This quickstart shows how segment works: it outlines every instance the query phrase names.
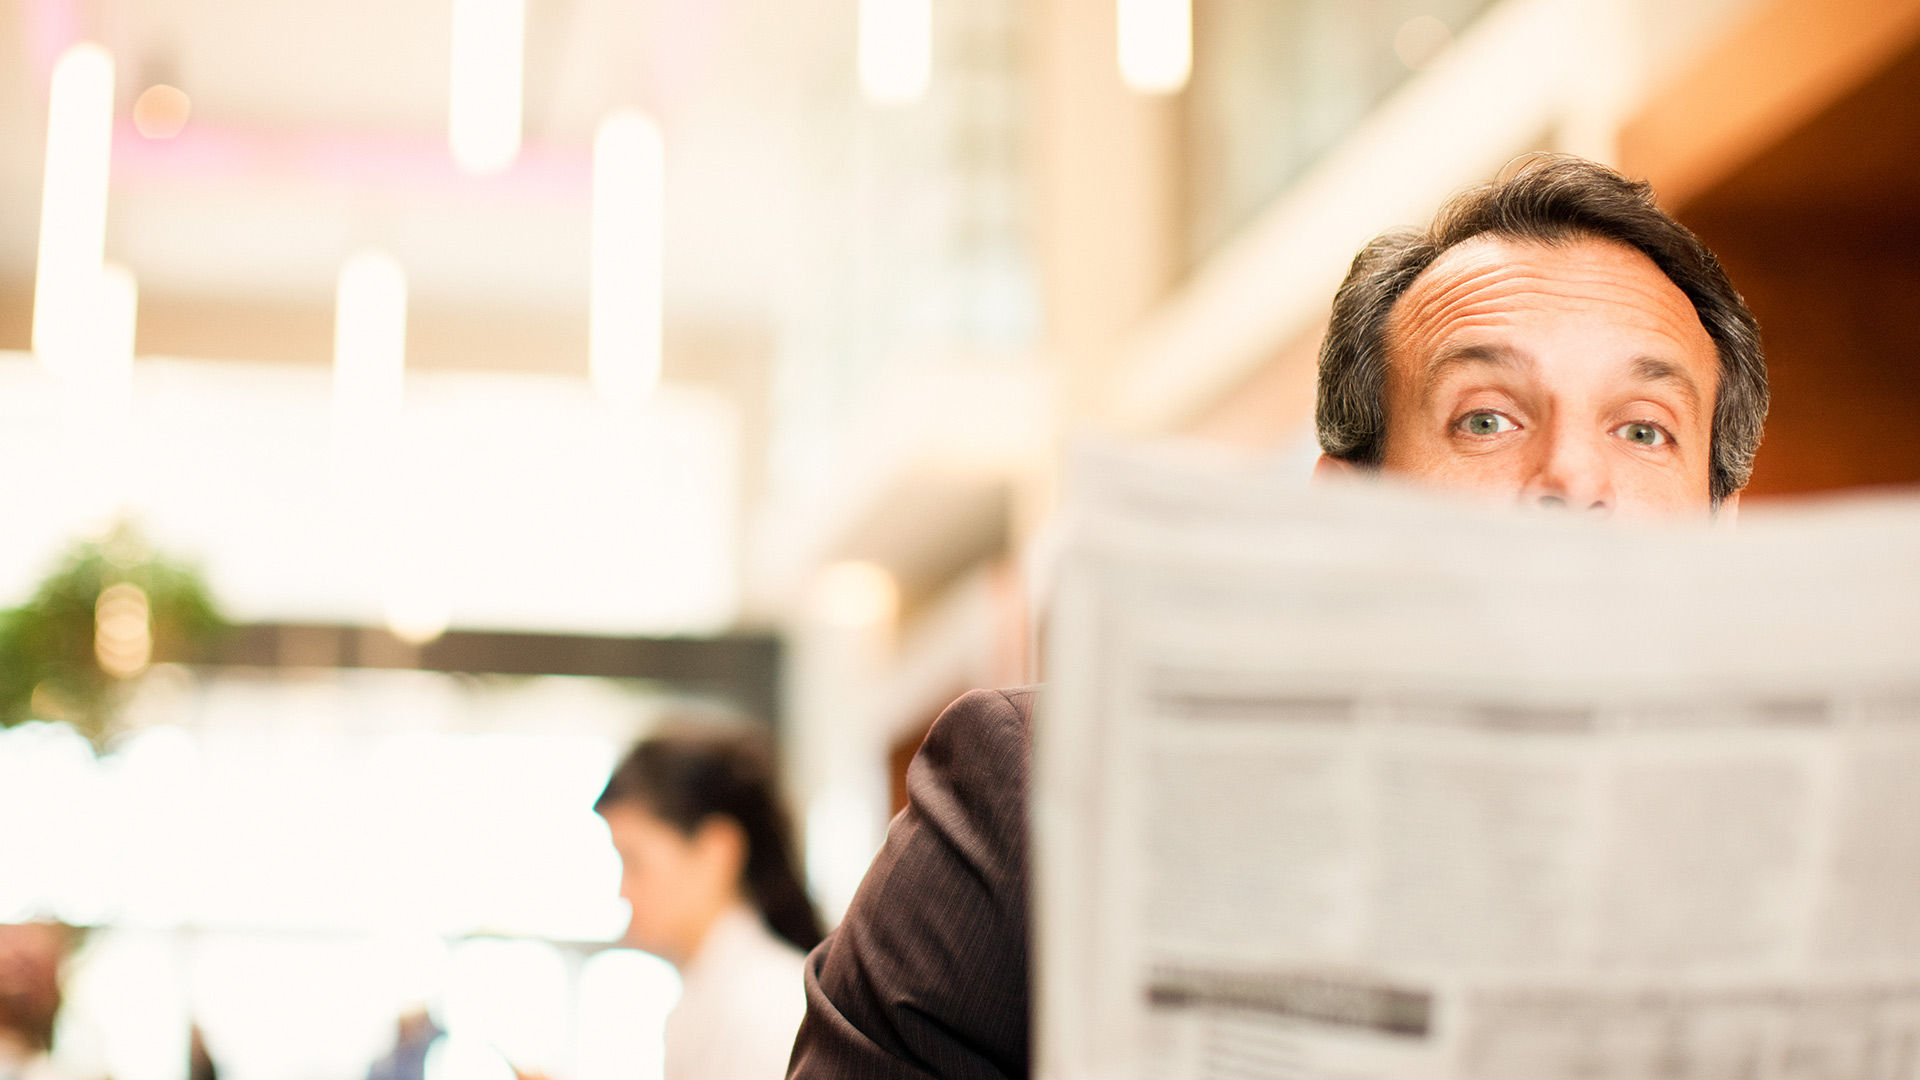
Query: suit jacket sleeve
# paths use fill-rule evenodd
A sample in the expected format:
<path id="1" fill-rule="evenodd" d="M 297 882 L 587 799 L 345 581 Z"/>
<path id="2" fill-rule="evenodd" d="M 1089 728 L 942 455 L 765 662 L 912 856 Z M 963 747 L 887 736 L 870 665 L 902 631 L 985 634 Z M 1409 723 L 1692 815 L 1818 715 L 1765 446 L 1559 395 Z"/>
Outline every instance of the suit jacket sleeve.
<path id="1" fill-rule="evenodd" d="M 962 1080 L 1027 1077 L 1029 1060 L 1026 817 L 1030 714 L 1034 690 L 972 691 L 954 702 L 935 723 L 908 771 L 908 806 L 892 823 L 884 846 L 870 868 L 839 927 L 808 957 L 805 974 L 807 1007 L 789 1067 L 790 1080 L 872 1080 L 938 1077 Z"/>

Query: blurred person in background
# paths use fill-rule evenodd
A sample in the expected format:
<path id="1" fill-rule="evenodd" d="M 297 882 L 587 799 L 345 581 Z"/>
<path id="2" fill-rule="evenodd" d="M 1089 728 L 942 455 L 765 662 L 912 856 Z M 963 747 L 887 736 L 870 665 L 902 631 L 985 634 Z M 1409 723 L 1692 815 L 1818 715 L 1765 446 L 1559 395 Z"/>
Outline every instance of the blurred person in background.
<path id="1" fill-rule="evenodd" d="M 803 956 L 823 938 L 820 922 L 796 871 L 789 820 L 778 795 L 770 740 L 745 726 L 679 723 L 641 741 L 614 772 L 594 809 L 605 819 L 623 867 L 621 894 L 633 910 L 624 943 L 673 962 L 683 978 L 682 997 L 666 1021 L 665 1080 L 774 1080 L 783 1075 L 805 1006 L 802 978 Z"/>
<path id="2" fill-rule="evenodd" d="M 0 1080 L 58 1080 L 63 1075 L 48 1056 L 62 999 L 58 970 L 71 942 L 69 928 L 56 923 L 0 924 Z"/>
<path id="3" fill-rule="evenodd" d="M 396 1021 L 396 1036 L 393 1048 L 370 1067 L 366 1080 L 424 1080 L 426 1073 L 425 1063 L 432 1044 L 446 1032 L 434 1021 L 425 1007 L 409 1009 Z"/>

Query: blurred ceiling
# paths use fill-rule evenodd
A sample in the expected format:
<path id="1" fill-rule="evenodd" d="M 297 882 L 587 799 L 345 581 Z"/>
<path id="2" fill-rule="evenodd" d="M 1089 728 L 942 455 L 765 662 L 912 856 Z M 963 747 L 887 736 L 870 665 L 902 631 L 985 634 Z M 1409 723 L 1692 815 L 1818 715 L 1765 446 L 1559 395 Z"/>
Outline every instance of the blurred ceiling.
<path id="1" fill-rule="evenodd" d="M 0 183 L 15 196 L 0 202 L 0 348 L 26 347 L 48 76 L 55 57 L 74 40 L 100 40 L 117 58 L 118 117 L 107 257 L 130 266 L 142 285 L 140 351 L 235 359 L 323 361 L 329 357 L 334 279 L 345 256 L 364 246 L 386 247 L 408 268 L 414 311 L 412 365 L 584 371 L 590 145 L 595 123 L 614 107 L 638 105 L 660 120 L 668 143 L 667 310 L 670 378 L 678 358 L 726 367 L 714 354 L 762 353 L 788 266 L 798 166 L 796 127 L 812 87 L 853 79 L 849 20 L 819 0 L 527 0 L 524 150 L 512 168 L 490 178 L 460 174 L 446 146 L 451 4 L 446 0 L 20 0 L 0 10 L 0 54 L 25 59 L 0 66 Z M 186 91 L 193 111 L 184 132 L 168 141 L 141 137 L 127 118 L 140 91 L 162 81 Z"/>

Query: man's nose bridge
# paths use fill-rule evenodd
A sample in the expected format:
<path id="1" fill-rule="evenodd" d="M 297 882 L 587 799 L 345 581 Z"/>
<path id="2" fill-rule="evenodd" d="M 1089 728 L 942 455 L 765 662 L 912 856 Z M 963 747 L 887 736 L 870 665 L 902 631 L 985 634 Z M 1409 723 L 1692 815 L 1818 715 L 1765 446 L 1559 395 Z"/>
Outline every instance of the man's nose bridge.
<path id="1" fill-rule="evenodd" d="M 1538 429 L 1538 456 L 1531 494 L 1537 497 L 1558 497 L 1574 508 L 1584 508 L 1610 502 L 1609 478 L 1600 441 L 1604 436 L 1582 425 L 1558 417 Z"/>

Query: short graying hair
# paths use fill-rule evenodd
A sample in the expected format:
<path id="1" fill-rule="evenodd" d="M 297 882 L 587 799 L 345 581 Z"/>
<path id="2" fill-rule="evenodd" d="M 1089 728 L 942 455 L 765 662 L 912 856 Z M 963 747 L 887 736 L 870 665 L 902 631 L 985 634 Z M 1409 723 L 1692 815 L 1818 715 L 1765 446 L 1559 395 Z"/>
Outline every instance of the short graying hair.
<path id="1" fill-rule="evenodd" d="M 1553 245 L 1591 236 L 1641 250 L 1688 297 L 1718 352 L 1721 379 L 1713 414 L 1709 492 L 1715 505 L 1746 486 L 1769 403 L 1766 369 L 1756 321 L 1715 257 L 1697 237 L 1656 205 L 1649 183 L 1632 181 L 1605 166 L 1571 156 L 1539 154 L 1520 159 L 1495 181 L 1459 195 L 1443 206 L 1427 229 L 1397 229 L 1379 236 L 1358 253 L 1334 301 L 1328 330 L 1320 351 L 1316 417 L 1320 446 L 1329 457 L 1371 467 L 1381 463 L 1386 435 L 1387 332 L 1393 307 L 1420 274 L 1450 248 L 1480 234 Z"/>

